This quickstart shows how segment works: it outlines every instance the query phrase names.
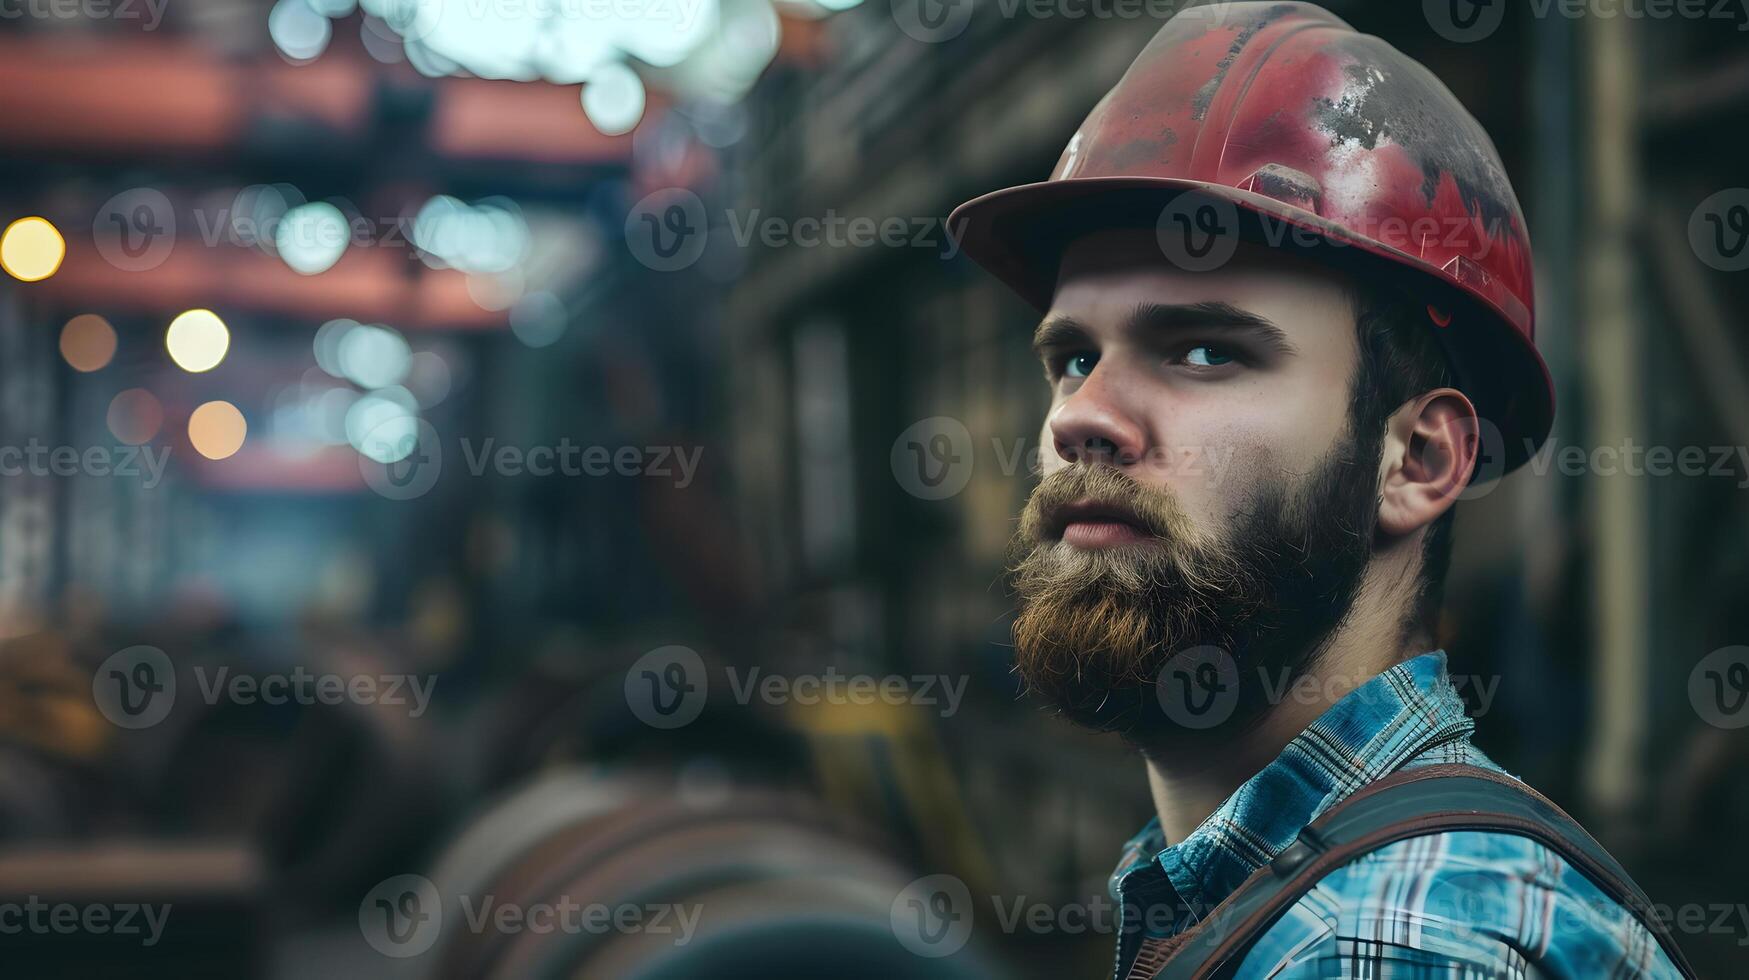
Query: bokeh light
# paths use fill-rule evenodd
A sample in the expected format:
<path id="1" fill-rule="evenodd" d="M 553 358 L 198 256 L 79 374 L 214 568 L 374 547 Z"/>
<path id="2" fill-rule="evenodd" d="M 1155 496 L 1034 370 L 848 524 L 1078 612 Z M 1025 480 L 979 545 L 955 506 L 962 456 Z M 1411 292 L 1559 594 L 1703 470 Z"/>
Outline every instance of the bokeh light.
<path id="1" fill-rule="evenodd" d="M 58 347 L 69 366 L 80 372 L 93 372 L 109 365 L 117 349 L 117 336 L 110 324 L 102 316 L 87 313 L 74 316 L 63 326 Z"/>
<path id="2" fill-rule="evenodd" d="M 428 265 L 437 268 L 449 267 L 476 274 L 505 272 L 515 267 L 528 252 L 529 232 L 519 208 L 506 197 L 491 197 L 470 205 L 448 195 L 438 195 L 427 201 L 415 216 L 411 238 Z"/>
<path id="3" fill-rule="evenodd" d="M 410 364 L 411 351 L 408 344 L 399 332 L 382 325 L 371 324 L 358 326 L 345 332 L 338 344 L 336 359 L 341 375 L 368 389 L 399 384 L 406 377 Z"/>
<path id="4" fill-rule="evenodd" d="M 390 464 L 405 458 L 417 447 L 418 435 L 417 401 L 405 388 L 393 387 L 364 394 L 348 410 L 345 421 L 347 439 L 358 452 L 379 463 Z"/>
<path id="5" fill-rule="evenodd" d="M 345 217 L 337 207 L 323 200 L 297 206 L 289 210 L 275 229 L 275 247 L 281 259 L 291 268 L 303 275 L 314 275 L 331 268 L 343 254 L 348 244 L 350 230 Z"/>
<path id="6" fill-rule="evenodd" d="M 318 366 L 329 375 L 337 378 L 343 376 L 339 360 L 339 346 L 347 332 L 360 326 L 357 321 L 349 318 L 339 318 L 325 322 L 315 333 L 312 344 L 314 357 Z"/>
<path id="7" fill-rule="evenodd" d="M 34 216 L 16 219 L 0 235 L 0 267 L 15 278 L 28 283 L 48 278 L 57 271 L 66 254 L 65 241 L 56 227 L 45 218 Z"/>
<path id="8" fill-rule="evenodd" d="M 194 373 L 204 372 L 218 365 L 227 353 L 230 339 L 227 327 L 217 315 L 206 309 L 192 309 L 178 315 L 171 323 L 166 334 L 166 347 L 174 362 L 184 370 Z"/>
<path id="9" fill-rule="evenodd" d="M 247 432 L 247 423 L 241 411 L 228 401 L 214 400 L 198 406 L 190 416 L 188 424 L 188 437 L 194 449 L 207 459 L 222 460 L 236 453 L 244 443 Z"/>
<path id="10" fill-rule="evenodd" d="M 631 131 L 643 117 L 646 101 L 645 88 L 637 73 L 621 62 L 607 62 L 592 72 L 582 88 L 581 97 L 582 106 L 591 123 L 604 135 L 617 135 Z"/>
<path id="11" fill-rule="evenodd" d="M 422 351 L 412 355 L 406 386 L 415 396 L 420 407 L 429 408 L 441 403 L 450 393 L 453 383 L 452 372 L 447 362 L 435 351 Z"/>
<path id="12" fill-rule="evenodd" d="M 346 423 L 347 415 L 360 396 L 350 388 L 335 386 L 323 390 L 307 404 L 307 410 L 311 415 L 314 428 L 320 440 L 328 445 L 341 445 L 347 443 Z"/>
<path id="13" fill-rule="evenodd" d="M 319 56 L 326 48 L 332 36 L 332 27 L 328 18 L 318 11 L 306 0 L 279 0 L 268 15 L 268 32 L 275 45 L 286 58 L 295 62 L 307 62 Z"/>
<path id="14" fill-rule="evenodd" d="M 271 253 L 275 250 L 275 232 L 290 210 L 306 203 L 303 193 L 293 185 L 282 182 L 270 185 L 250 185 L 239 191 L 230 208 L 233 233 L 239 243 Z"/>
<path id="15" fill-rule="evenodd" d="M 156 436 L 163 423 L 163 410 L 160 402 L 152 393 L 142 388 L 131 388 L 118 393 L 111 401 L 106 414 L 106 422 L 110 432 L 122 443 L 134 445 L 146 443 Z"/>

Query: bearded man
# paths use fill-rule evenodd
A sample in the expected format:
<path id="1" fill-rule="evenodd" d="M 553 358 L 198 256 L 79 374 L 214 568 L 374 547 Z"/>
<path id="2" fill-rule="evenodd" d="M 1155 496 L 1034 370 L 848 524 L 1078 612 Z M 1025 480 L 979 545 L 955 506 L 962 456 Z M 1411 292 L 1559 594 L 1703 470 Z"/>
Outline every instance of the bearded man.
<path id="1" fill-rule="evenodd" d="M 960 207 L 949 221 L 968 253 L 1044 312 L 1032 341 L 1051 389 L 1044 473 L 1022 516 L 1015 544 L 1016 666 L 1028 685 L 1077 723 L 1121 733 L 1144 754 L 1158 817 L 1131 842 L 1111 882 L 1122 914 L 1114 976 L 1669 977 L 1692 975 L 1643 893 L 1579 825 L 1483 755 L 1434 637 L 1457 503 L 1475 481 L 1521 464 L 1548 435 L 1553 389 L 1534 344 L 1531 251 L 1520 207 L 1491 141 L 1450 92 L 1419 64 L 1310 3 L 1227 3 L 1191 8 L 1170 20 L 1072 138 L 1048 181 L 994 192 Z"/>

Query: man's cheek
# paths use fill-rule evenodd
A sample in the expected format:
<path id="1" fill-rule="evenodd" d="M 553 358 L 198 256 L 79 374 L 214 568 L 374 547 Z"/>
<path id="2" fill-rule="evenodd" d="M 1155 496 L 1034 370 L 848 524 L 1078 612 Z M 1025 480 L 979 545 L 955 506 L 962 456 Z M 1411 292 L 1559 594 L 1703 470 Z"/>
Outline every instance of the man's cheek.
<path id="1" fill-rule="evenodd" d="M 1036 458 L 1038 474 L 1047 475 L 1055 472 L 1070 464 L 1057 453 L 1050 427 L 1050 418 L 1060 406 L 1060 402 L 1053 404 L 1052 409 L 1038 435 Z"/>

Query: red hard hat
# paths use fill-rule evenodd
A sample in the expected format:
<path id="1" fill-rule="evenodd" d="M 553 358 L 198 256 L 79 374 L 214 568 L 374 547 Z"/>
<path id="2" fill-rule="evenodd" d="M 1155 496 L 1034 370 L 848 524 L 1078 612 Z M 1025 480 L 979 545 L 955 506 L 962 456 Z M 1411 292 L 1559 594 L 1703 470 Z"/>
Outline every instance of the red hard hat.
<path id="1" fill-rule="evenodd" d="M 1062 251 L 1072 239 L 1103 227 L 1157 225 L 1167 246 L 1168 218 L 1285 247 L 1304 247 L 1357 268 L 1363 276 L 1390 278 L 1408 285 L 1428 304 L 1427 328 L 1436 331 L 1464 390 L 1500 440 L 1484 425 L 1480 479 L 1522 464 L 1547 437 L 1554 411 L 1552 382 L 1535 346 L 1531 246 L 1521 210 L 1492 140 L 1445 86 L 1420 64 L 1315 5 L 1297 2 L 1240 2 L 1191 7 L 1168 21 L 1073 136 L 1048 180 L 988 193 L 957 208 L 948 222 L 966 253 L 1042 311 L 1051 305 Z"/>

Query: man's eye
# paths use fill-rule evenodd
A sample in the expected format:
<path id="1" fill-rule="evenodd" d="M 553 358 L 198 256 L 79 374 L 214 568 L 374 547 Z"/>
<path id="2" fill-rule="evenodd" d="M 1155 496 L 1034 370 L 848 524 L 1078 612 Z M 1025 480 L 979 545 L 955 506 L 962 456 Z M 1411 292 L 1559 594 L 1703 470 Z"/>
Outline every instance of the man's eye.
<path id="1" fill-rule="evenodd" d="M 1229 363 L 1234 360 L 1234 355 L 1221 348 L 1210 345 L 1199 345 L 1186 352 L 1185 358 L 1186 362 L 1194 366 L 1219 366 Z"/>
<path id="2" fill-rule="evenodd" d="M 1098 361 L 1098 355 L 1091 353 L 1083 353 L 1070 356 L 1064 363 L 1064 376 L 1072 378 L 1085 378 L 1091 373 Z"/>

